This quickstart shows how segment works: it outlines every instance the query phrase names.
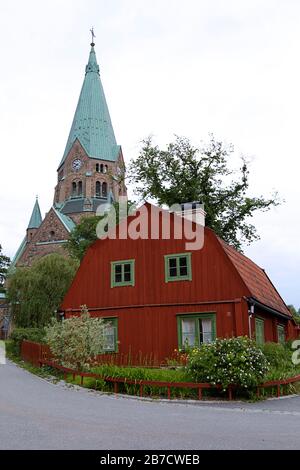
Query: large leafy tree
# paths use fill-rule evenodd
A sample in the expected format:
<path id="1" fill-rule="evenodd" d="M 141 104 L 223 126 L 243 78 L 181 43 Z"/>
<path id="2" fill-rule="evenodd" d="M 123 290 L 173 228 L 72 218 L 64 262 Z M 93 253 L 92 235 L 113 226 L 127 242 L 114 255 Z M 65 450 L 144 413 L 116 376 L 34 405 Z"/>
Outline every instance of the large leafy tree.
<path id="1" fill-rule="evenodd" d="M 52 254 L 35 261 L 31 267 L 19 267 L 9 276 L 8 291 L 8 299 L 11 304 L 14 321 L 17 327 L 42 327 L 48 324 L 51 318 L 55 316 L 55 312 L 59 307 L 66 293 L 75 274 L 78 264 L 75 260 L 68 259 L 58 254 Z"/>
<path id="2" fill-rule="evenodd" d="M 10 263 L 10 258 L 6 256 L 2 253 L 2 247 L 0 243 L 0 292 L 4 292 L 4 285 L 6 278 L 8 270 Z"/>
<path id="3" fill-rule="evenodd" d="M 145 199 L 149 198 L 153 199 L 160 205 L 168 205 L 196 201 L 203 203 L 206 214 L 206 225 L 211 228 L 223 239 L 240 250 L 243 242 L 248 244 L 259 238 L 255 226 L 248 221 L 256 211 L 266 211 L 280 203 L 276 193 L 269 198 L 261 196 L 252 196 L 248 194 L 249 184 L 249 172 L 248 163 L 242 158 L 239 170 L 233 168 L 234 150 L 232 145 L 228 145 L 216 140 L 212 134 L 208 143 L 201 149 L 194 147 L 188 139 L 179 136 L 163 150 L 154 144 L 151 137 L 143 141 L 141 150 L 137 158 L 132 161 L 129 170 L 129 178 L 135 187 L 136 194 Z"/>

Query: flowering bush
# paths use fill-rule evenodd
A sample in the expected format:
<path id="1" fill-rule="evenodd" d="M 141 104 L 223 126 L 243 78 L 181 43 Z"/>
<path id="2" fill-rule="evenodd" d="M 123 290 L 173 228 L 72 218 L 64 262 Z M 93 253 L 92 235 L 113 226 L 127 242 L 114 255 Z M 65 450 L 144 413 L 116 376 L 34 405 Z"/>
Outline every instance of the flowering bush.
<path id="1" fill-rule="evenodd" d="M 236 385 L 243 388 L 248 388 L 256 385 L 262 382 L 266 373 L 269 368 L 269 364 L 262 351 L 258 348 L 254 342 L 247 337 L 239 337 L 227 339 L 218 339 L 212 343 L 202 345 L 198 348 L 190 349 L 188 356 L 187 371 L 199 382 L 208 382 L 212 384 L 221 384 L 224 390 L 230 385 Z"/>
<path id="2" fill-rule="evenodd" d="M 50 347 L 50 349 L 56 359 L 64 366 L 74 368 L 81 370 L 89 367 L 92 361 L 96 359 L 96 356 L 102 352 L 105 345 L 105 339 L 104 332 L 105 326 L 102 318 L 91 318 L 89 314 L 86 306 L 81 306 L 81 315 L 77 317 L 73 317 L 62 321 L 53 321 L 46 329 L 46 340 Z"/>

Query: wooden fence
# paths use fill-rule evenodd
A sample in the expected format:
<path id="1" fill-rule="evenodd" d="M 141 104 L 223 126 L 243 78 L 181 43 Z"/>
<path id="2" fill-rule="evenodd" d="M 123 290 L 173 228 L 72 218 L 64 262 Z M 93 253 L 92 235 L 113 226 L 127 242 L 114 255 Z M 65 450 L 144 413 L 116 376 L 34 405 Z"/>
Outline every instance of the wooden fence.
<path id="1" fill-rule="evenodd" d="M 54 361 L 50 351 L 49 346 L 24 340 L 21 346 L 21 356 L 23 360 L 39 367 L 46 365 L 61 371 L 66 379 L 67 375 L 71 374 L 74 380 L 78 375 L 82 386 L 84 383 L 84 378 L 95 378 L 95 387 L 97 387 L 97 380 L 101 380 L 109 383 L 113 383 L 114 393 L 118 393 L 120 384 L 134 385 L 139 386 L 139 390 L 140 396 L 144 396 L 144 388 L 148 386 L 160 388 L 166 388 L 168 399 L 171 399 L 171 389 L 182 388 L 198 390 L 197 396 L 200 401 L 202 398 L 204 389 L 209 389 L 222 390 L 221 385 L 214 385 L 206 383 L 172 382 L 142 380 L 101 376 L 100 374 L 86 372 L 82 372 L 61 366 Z M 300 375 L 286 379 L 266 382 L 257 386 L 257 396 L 259 397 L 262 389 L 271 387 L 276 389 L 277 393 L 277 397 L 281 397 L 282 386 L 297 382 L 300 382 Z M 236 388 L 230 385 L 227 390 L 228 399 L 232 400 L 233 396 L 233 392 Z"/>

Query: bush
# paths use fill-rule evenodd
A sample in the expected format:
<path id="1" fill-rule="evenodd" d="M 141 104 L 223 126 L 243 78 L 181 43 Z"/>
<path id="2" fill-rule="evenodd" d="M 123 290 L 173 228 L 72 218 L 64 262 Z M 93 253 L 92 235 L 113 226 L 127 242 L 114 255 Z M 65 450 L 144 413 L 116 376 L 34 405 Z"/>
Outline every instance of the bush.
<path id="1" fill-rule="evenodd" d="M 43 343 L 45 340 L 45 330 L 42 328 L 15 328 L 10 336 L 10 351 L 12 355 L 20 356 L 21 348 L 21 344 L 23 340 L 26 340 L 39 343 Z"/>
<path id="2" fill-rule="evenodd" d="M 187 370 L 197 382 L 208 382 L 214 385 L 218 384 L 222 385 L 223 389 L 227 389 L 229 385 L 235 385 L 244 388 L 254 387 L 263 381 L 265 375 L 269 368 L 269 364 L 262 351 L 258 348 L 254 342 L 247 337 L 239 337 L 227 339 L 218 339 L 214 342 L 210 344 L 204 344 L 197 348 L 192 349 L 188 354 Z"/>
<path id="3" fill-rule="evenodd" d="M 82 306 L 81 316 L 77 317 L 73 317 L 66 320 L 60 321 L 55 320 L 50 326 L 46 327 L 46 339 L 55 358 L 64 366 L 81 370 L 89 367 L 92 361 L 96 359 L 96 356 L 102 352 L 105 345 L 104 329 L 105 325 L 104 321 L 100 318 L 91 318 L 86 307 Z"/>
<path id="4" fill-rule="evenodd" d="M 279 380 L 294 376 L 300 374 L 300 365 L 294 365 L 292 361 L 292 357 L 293 351 L 290 343 L 281 344 L 275 343 L 269 342 L 271 343 L 266 343 L 260 347 L 267 359 L 270 364 L 270 369 L 267 375 L 266 380 Z"/>

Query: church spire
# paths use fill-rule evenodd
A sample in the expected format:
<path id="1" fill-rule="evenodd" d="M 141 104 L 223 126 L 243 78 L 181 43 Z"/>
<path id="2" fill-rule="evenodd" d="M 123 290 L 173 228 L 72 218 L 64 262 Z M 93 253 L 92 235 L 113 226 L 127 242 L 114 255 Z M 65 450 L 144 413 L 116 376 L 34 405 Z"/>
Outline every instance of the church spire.
<path id="1" fill-rule="evenodd" d="M 32 229 L 39 228 L 40 224 L 41 226 L 42 220 L 41 213 L 38 200 L 38 197 L 36 197 L 36 199 L 31 216 L 27 229 Z"/>
<path id="2" fill-rule="evenodd" d="M 62 160 L 59 167 L 63 164 L 76 139 L 79 141 L 89 157 L 94 159 L 98 159 L 116 162 L 120 152 L 120 147 L 117 145 L 111 120 L 103 88 L 100 77 L 100 73 L 95 51 L 94 34 L 91 29 L 92 35 L 92 40 L 88 63 L 85 69 L 85 76 L 79 99 L 67 143 Z"/>

